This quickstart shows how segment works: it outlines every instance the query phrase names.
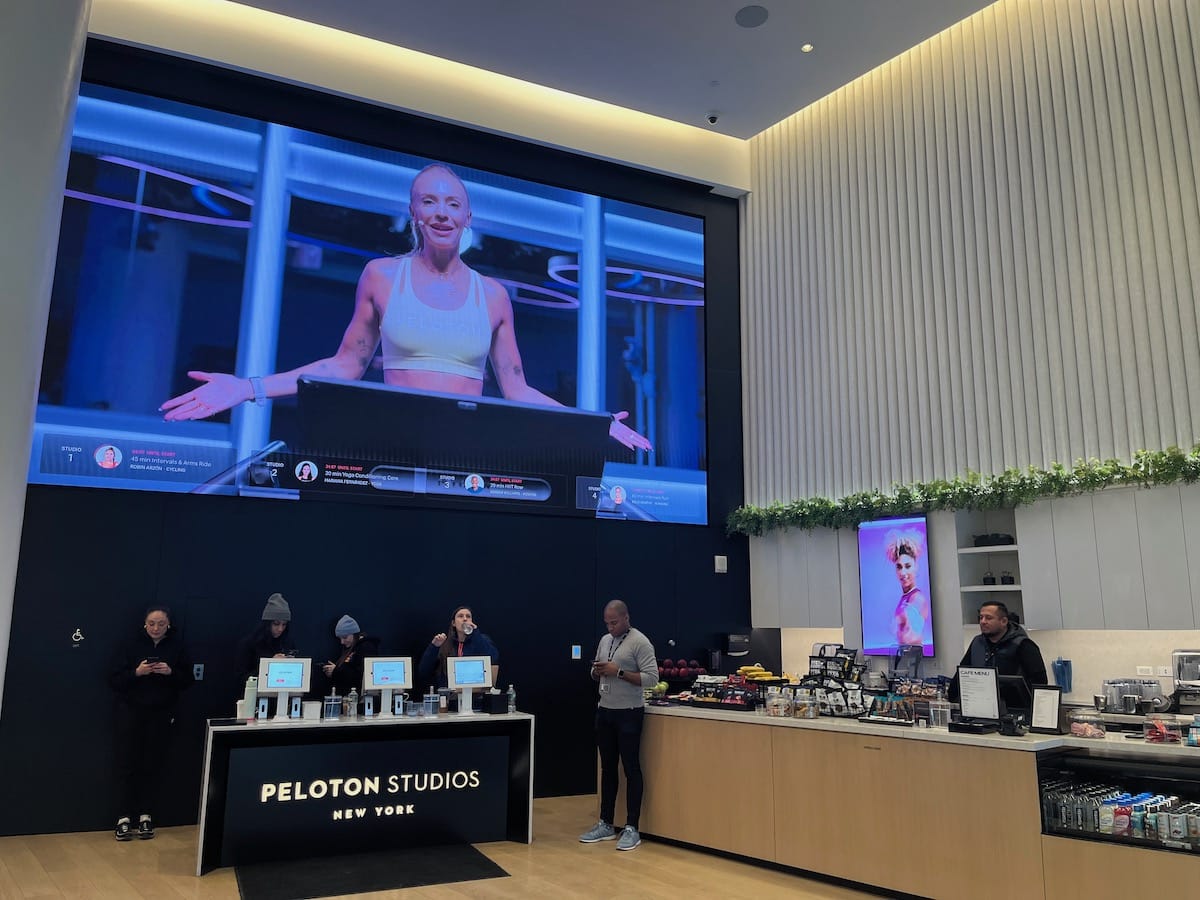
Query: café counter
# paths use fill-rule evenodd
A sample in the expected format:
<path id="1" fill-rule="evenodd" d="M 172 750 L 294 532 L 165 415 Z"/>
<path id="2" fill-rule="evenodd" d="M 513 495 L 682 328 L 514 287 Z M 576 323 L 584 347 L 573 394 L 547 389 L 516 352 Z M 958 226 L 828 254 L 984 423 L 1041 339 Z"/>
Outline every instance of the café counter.
<path id="1" fill-rule="evenodd" d="M 532 838 L 533 716 L 521 713 L 501 714 L 409 716 L 332 721 L 312 720 L 261 721 L 210 720 L 207 727 L 197 854 L 197 875 L 215 868 L 273 859 L 303 858 L 389 847 L 507 840 L 528 843 Z"/>
<path id="2" fill-rule="evenodd" d="M 1079 747 L 1089 755 L 1180 764 L 1187 759 L 1200 767 L 1200 749 L 1135 743 L 1112 735 L 1103 741 L 1037 733 L 1019 737 L 962 734 L 825 717 L 814 719 L 775 718 L 748 712 L 650 706 L 641 747 L 645 789 L 640 827 L 645 834 L 927 898 L 995 900 L 1105 896 L 1126 885 L 1141 894 L 1161 884 L 1164 891 L 1200 882 L 1200 855 L 1043 834 L 1038 763 Z"/>

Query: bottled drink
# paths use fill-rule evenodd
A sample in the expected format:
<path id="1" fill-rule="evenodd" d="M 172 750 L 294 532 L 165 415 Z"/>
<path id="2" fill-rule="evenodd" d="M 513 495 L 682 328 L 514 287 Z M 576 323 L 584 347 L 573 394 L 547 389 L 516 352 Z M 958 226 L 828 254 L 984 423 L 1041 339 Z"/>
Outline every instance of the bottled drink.
<path id="1" fill-rule="evenodd" d="M 353 719 L 357 717 L 358 694 L 356 688 L 352 688 L 345 701 L 346 713 L 346 718 Z"/>
<path id="2" fill-rule="evenodd" d="M 515 687 L 510 683 L 507 694 L 508 702 L 508 713 L 514 713 L 517 711 L 516 706 L 516 694 Z"/>

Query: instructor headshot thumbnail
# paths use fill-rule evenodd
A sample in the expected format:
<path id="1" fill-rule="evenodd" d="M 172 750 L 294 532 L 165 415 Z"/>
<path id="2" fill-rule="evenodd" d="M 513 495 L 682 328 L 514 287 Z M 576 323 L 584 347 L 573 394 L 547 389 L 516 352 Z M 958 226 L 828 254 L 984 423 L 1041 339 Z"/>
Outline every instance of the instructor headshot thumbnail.
<path id="1" fill-rule="evenodd" d="M 101 469 L 115 469 L 120 466 L 122 459 L 122 455 L 119 449 L 112 445 L 102 445 L 95 450 L 93 455 L 96 463 Z"/>

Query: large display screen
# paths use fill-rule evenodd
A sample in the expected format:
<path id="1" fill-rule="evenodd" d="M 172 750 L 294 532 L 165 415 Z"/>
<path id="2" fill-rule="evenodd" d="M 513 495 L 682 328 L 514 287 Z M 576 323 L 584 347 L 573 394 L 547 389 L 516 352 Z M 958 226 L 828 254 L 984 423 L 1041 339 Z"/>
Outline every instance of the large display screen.
<path id="1" fill-rule="evenodd" d="M 933 622 L 929 580 L 927 526 L 925 517 L 907 517 L 864 522 L 858 527 L 860 590 L 863 636 L 863 652 L 868 655 L 896 655 L 905 647 L 922 647 L 922 656 L 934 656 Z"/>
<path id="2" fill-rule="evenodd" d="M 707 524 L 704 218 L 510 177 L 497 157 L 475 168 L 85 82 L 79 98 L 28 478 L 31 483 L 279 498 L 347 500 Z"/>

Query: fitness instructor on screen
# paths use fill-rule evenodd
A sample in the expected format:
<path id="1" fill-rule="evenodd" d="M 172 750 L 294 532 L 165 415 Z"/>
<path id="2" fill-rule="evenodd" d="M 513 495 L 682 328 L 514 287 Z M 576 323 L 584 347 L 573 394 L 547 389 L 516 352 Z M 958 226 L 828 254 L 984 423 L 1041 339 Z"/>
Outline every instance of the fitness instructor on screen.
<path id="1" fill-rule="evenodd" d="M 289 371 L 244 379 L 222 373 L 191 371 L 187 375 L 203 384 L 165 402 L 161 408 L 168 421 L 203 419 L 248 401 L 296 394 L 298 376 L 311 375 L 357 380 L 365 373 L 381 340 L 384 383 L 416 389 L 480 397 L 488 358 L 504 398 L 547 406 L 563 405 L 527 384 L 516 337 L 511 300 L 502 284 L 473 270 L 459 257 L 473 216 L 464 183 L 445 165 L 433 164 L 419 172 L 410 189 L 410 211 L 415 250 L 405 256 L 374 259 L 367 263 L 357 284 L 354 312 L 336 354 Z M 622 423 L 628 412 L 614 412 L 609 435 L 630 449 L 652 450 L 649 440 Z"/>
<path id="2" fill-rule="evenodd" d="M 901 593 L 893 614 L 893 633 L 899 646 L 920 646 L 933 641 L 930 629 L 931 618 L 931 607 L 928 599 L 918 586 L 917 577 L 919 562 L 924 552 L 924 540 L 922 534 L 915 529 L 889 531 L 885 537 L 885 553 L 889 562 L 894 565 Z"/>

